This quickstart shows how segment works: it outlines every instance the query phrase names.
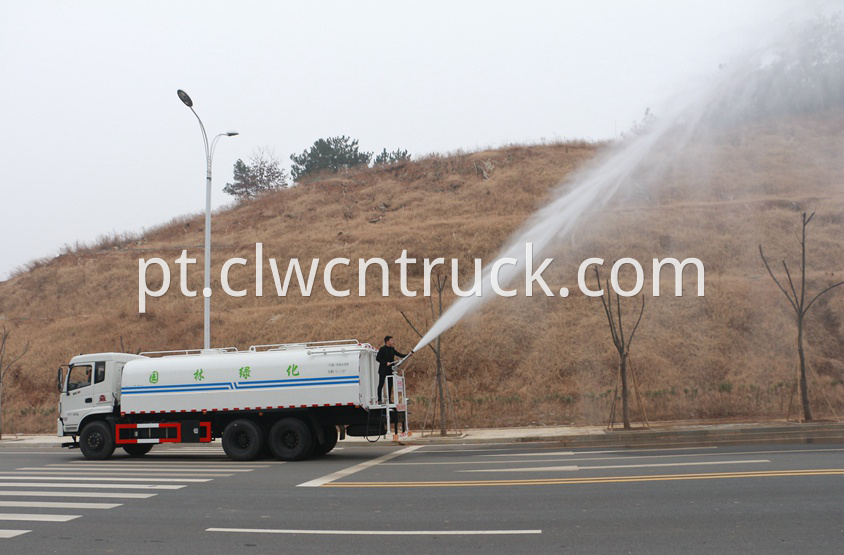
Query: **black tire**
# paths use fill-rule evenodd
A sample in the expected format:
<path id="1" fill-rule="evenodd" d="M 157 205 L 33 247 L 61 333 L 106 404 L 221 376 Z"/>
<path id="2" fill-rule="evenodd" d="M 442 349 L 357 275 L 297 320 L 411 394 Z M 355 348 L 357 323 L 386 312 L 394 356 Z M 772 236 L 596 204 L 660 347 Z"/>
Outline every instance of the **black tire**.
<path id="1" fill-rule="evenodd" d="M 250 461 L 256 459 L 262 452 L 264 441 L 264 436 L 262 431 L 259 426 L 252 421 L 245 419 L 240 419 L 232 422 L 227 425 L 223 432 L 222 439 L 222 445 L 227 456 L 231 459 L 237 461 Z"/>
<path id="2" fill-rule="evenodd" d="M 81 432 L 79 445 L 82 453 L 87 459 L 96 460 L 104 460 L 109 458 L 113 453 L 115 449 L 115 445 L 112 431 L 110 425 L 103 421 L 94 421 L 86 425 Z"/>
<path id="3" fill-rule="evenodd" d="M 148 453 L 153 447 L 153 444 L 149 443 L 142 443 L 138 444 L 131 444 L 123 446 L 123 450 L 131 457 L 141 457 Z"/>
<path id="4" fill-rule="evenodd" d="M 279 459 L 287 461 L 297 461 L 310 456 L 314 440 L 310 429 L 305 423 L 296 418 L 285 418 L 275 423 L 270 431 L 269 442 L 272 453 Z"/>
<path id="5" fill-rule="evenodd" d="M 338 431 L 336 426 L 325 426 L 323 427 L 324 443 L 315 442 L 314 443 L 312 455 L 316 457 L 325 455 L 331 451 L 337 444 L 339 436 Z"/>

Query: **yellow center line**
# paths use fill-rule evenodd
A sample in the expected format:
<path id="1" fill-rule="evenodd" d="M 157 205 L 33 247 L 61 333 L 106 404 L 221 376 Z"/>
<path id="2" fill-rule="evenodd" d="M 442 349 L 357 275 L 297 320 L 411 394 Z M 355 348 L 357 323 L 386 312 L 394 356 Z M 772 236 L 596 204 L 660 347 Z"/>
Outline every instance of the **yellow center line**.
<path id="1" fill-rule="evenodd" d="M 687 474 L 652 475 L 597 477 L 508 480 L 443 481 L 415 482 L 348 482 L 342 483 L 334 482 L 325 484 L 320 487 L 345 488 L 398 488 L 421 487 L 464 487 L 549 485 L 609 483 L 692 480 L 769 477 L 817 476 L 830 475 L 844 475 L 844 469 L 808 469 L 802 470 L 761 471 Z"/>

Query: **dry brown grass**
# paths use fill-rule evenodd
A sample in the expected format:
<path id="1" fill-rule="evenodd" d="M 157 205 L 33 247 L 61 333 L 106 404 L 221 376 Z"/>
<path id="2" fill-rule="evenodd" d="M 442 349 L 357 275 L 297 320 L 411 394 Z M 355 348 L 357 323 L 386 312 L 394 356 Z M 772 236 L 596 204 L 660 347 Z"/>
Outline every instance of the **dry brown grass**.
<path id="1" fill-rule="evenodd" d="M 577 266 L 585 257 L 598 256 L 608 261 L 630 255 L 646 266 L 646 291 L 650 291 L 650 258 L 698 256 L 706 265 L 706 298 L 672 296 L 673 276 L 663 277 L 664 297 L 647 297 L 647 309 L 630 356 L 651 418 L 785 417 L 795 370 L 794 329 L 787 304 L 765 273 L 755 248 L 761 242 L 772 259 L 796 261 L 800 210 L 818 211 L 809 231 L 811 286 L 816 290 L 843 275 L 844 171 L 839 153 L 844 151 L 844 116 L 840 113 L 763 125 L 715 136 L 671 160 L 657 187 L 629 186 L 607 209 L 588 218 L 573 237 L 554 251 L 555 263 L 545 275 L 552 289 L 565 285 L 574 292 Z M 468 278 L 471 258 L 492 259 L 511 233 L 545 202 L 554 186 L 594 157 L 603 146 L 575 142 L 436 156 L 387 168 L 323 177 L 309 184 L 248 201 L 214 215 L 214 267 L 218 277 L 222 261 L 238 255 L 249 260 L 249 267 L 233 269 L 232 287 L 249 289 L 248 297 L 231 299 L 215 288 L 212 327 L 215 346 L 230 346 L 354 337 L 377 345 L 386 332 L 398 336 L 400 348 L 411 348 L 417 340 L 398 312 L 402 309 L 424 328 L 432 323 L 427 299 L 401 297 L 395 275 L 390 298 L 381 297 L 377 272 L 371 272 L 366 298 L 358 297 L 355 271 L 335 272 L 335 287 L 352 287 L 350 298 L 332 298 L 324 291 L 319 273 L 314 296 L 277 298 L 267 263 L 264 267 L 264 297 L 254 296 L 254 244 L 262 241 L 265 257 L 275 257 L 284 269 L 288 259 L 380 258 L 395 260 L 404 248 L 415 258 L 459 258 Z M 51 261 L 40 261 L 0 285 L 0 315 L 18 343 L 32 342 L 30 353 L 11 377 L 7 391 L 7 431 L 53 430 L 55 414 L 54 369 L 76 353 L 119 350 L 121 336 L 127 351 L 198 347 L 202 336 L 202 300 L 180 295 L 174 261 L 183 248 L 200 261 L 190 272 L 190 288 L 201 290 L 202 216 L 183 217 L 139 235 L 104 238 L 98 245 L 76 248 Z M 538 297 L 497 299 L 444 335 L 443 352 L 459 422 L 465 426 L 605 422 L 615 379 L 616 357 L 599 301 L 575 293 L 567 299 Z M 809 360 L 837 412 L 844 413 L 843 292 L 836 292 L 815 307 L 807 322 Z M 148 314 L 139 315 L 137 301 L 138 259 L 158 256 L 170 261 L 173 280 L 168 295 L 147 301 Z M 426 348 L 409 368 L 416 423 L 425 413 L 433 378 L 433 356 Z M 830 414 L 813 382 L 814 405 L 820 417 Z M 489 160 L 495 165 L 489 180 L 481 178 L 475 165 Z M 411 273 L 411 282 L 421 291 L 420 271 Z"/>

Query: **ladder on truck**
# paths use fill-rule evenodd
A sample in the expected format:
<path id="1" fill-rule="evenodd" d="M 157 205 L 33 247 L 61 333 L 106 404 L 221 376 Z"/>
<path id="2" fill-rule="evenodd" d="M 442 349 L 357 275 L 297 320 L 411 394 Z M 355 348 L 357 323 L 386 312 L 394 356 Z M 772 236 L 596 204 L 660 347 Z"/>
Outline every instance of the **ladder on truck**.
<path id="1" fill-rule="evenodd" d="M 397 441 L 407 439 L 411 434 L 408 423 L 407 398 L 406 394 L 405 379 L 403 375 L 391 374 L 386 376 L 386 385 L 388 393 L 386 397 L 386 403 L 374 403 L 370 405 L 370 409 L 384 410 L 384 415 L 382 418 L 386 419 L 385 438 L 389 436 L 392 429 L 392 440 Z M 395 411 L 395 419 L 393 419 L 393 411 Z"/>

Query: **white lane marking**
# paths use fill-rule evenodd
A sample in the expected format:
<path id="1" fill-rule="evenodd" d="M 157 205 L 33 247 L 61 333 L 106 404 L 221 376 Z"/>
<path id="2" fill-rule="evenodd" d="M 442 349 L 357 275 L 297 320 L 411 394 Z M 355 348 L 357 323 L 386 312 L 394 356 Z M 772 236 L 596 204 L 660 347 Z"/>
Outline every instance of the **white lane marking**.
<path id="1" fill-rule="evenodd" d="M 541 534 L 543 530 L 423 530 L 309 530 L 287 529 L 250 529 L 228 528 L 207 528 L 207 532 L 261 533 L 274 534 L 298 534 L 321 535 L 510 535 Z"/>
<path id="2" fill-rule="evenodd" d="M 538 467 L 513 468 L 503 469 L 485 469 L 459 470 L 455 472 L 519 472 L 542 471 L 568 471 L 591 470 L 616 469 L 637 468 L 666 467 L 711 465 L 740 464 L 747 464 L 770 463 L 770 460 L 737 460 L 733 461 L 710 461 L 700 462 L 666 463 L 640 464 L 628 465 L 581 466 L 560 466 Z"/>
<path id="3" fill-rule="evenodd" d="M 537 467 L 515 468 L 491 469 L 455 470 L 455 472 L 509 472 L 532 471 L 577 471 L 583 468 L 576 466 L 548 466 L 546 467 Z"/>
<path id="4" fill-rule="evenodd" d="M 481 456 L 526 456 L 573 455 L 598 454 L 627 453 L 672 451 L 687 450 L 714 450 L 719 448 L 715 446 L 710 447 L 686 447 L 664 448 L 640 449 L 625 449 L 609 450 L 587 451 L 571 451 L 531 453 L 503 454 L 489 454 Z"/>
<path id="5" fill-rule="evenodd" d="M 669 458 L 708 457 L 721 457 L 741 455 L 782 454 L 813 452 L 831 452 L 844 451 L 844 449 L 828 449 L 786 450 L 755 451 L 711 453 L 695 453 L 637 456 L 591 457 L 563 457 L 564 462 L 598 461 L 635 460 Z M 538 458 L 531 460 L 522 459 L 518 460 L 448 461 L 414 462 L 398 462 L 384 463 L 388 465 L 466 465 L 541 462 L 552 462 L 561 458 L 542 458 L 553 454 L 551 452 L 542 454 L 533 454 Z M 598 454 L 603 452 L 597 451 L 592 453 Z M 515 455 L 500 455 L 502 456 L 517 456 Z M 498 455 L 482 455 L 486 456 L 500 456 Z M 579 451 L 577 455 L 584 453 Z M 519 454 L 527 456 L 529 454 Z"/>
<path id="6" fill-rule="evenodd" d="M 498 452 L 521 451 L 530 447 L 526 447 L 533 444 L 523 444 L 523 446 L 511 448 L 486 448 L 482 447 L 472 448 L 464 448 L 462 449 L 458 448 L 450 449 L 446 448 L 440 449 L 426 449 L 419 454 L 440 453 L 476 453 L 478 454 L 486 452 Z M 511 443 L 506 445 L 512 445 Z M 422 447 L 428 447 L 427 445 Z"/>
<path id="7" fill-rule="evenodd" d="M 524 442 L 521 447 L 492 449 L 480 447 L 476 448 L 456 449 L 435 449 L 422 451 L 420 454 L 436 453 L 457 453 L 461 452 L 476 453 L 482 453 L 486 451 L 502 452 L 507 451 L 522 451 L 529 448 L 533 445 L 538 445 L 551 443 L 555 442 Z M 624 449 L 612 450 L 590 451 L 574 451 L 575 454 L 598 454 L 622 452 L 629 453 L 655 451 L 690 450 L 699 450 L 720 449 L 716 446 L 703 446 L 699 447 L 652 448 L 638 449 Z M 511 456 L 507 453 L 503 453 L 499 455 L 478 455 L 481 456 Z M 512 442 L 503 445 L 515 445 Z M 522 454 L 511 454 L 514 456 L 519 456 Z M 489 445 L 501 445 L 503 444 L 486 444 Z"/>
<path id="8" fill-rule="evenodd" d="M 187 485 L 173 485 L 143 484 L 92 484 L 70 483 L 53 483 L 31 482 L 0 482 L 0 487 L 28 487 L 51 488 L 87 488 L 110 489 L 128 489 L 161 490 L 175 490 L 185 488 Z"/>
<path id="9" fill-rule="evenodd" d="M 0 480 L 21 480 L 25 479 L 34 480 L 64 480 L 71 479 L 77 481 L 117 481 L 158 482 L 208 482 L 212 479 L 180 478 L 131 478 L 103 477 L 71 476 L 73 477 L 62 476 L 16 475 L 8 472 L 0 473 Z"/>
<path id="10" fill-rule="evenodd" d="M 495 446 L 509 446 L 498 450 L 512 449 L 515 450 L 523 449 L 532 445 L 559 445 L 560 441 L 550 441 L 542 440 L 540 441 L 531 441 L 527 442 L 517 441 L 506 441 L 477 444 L 468 444 L 469 445 L 476 445 L 476 448 L 467 448 L 466 451 L 478 450 L 482 451 L 484 450 L 488 451 L 493 450 Z M 459 444 L 462 447 L 466 447 L 467 444 Z M 437 447 L 445 447 L 442 445 L 434 445 Z"/>
<path id="11" fill-rule="evenodd" d="M 479 456 L 486 457 L 511 457 L 534 456 L 538 457 L 561 456 L 572 456 L 576 453 L 572 451 L 561 451 L 553 452 L 537 451 L 539 452 L 527 453 L 521 453 L 499 454 L 484 454 Z"/>
<path id="12" fill-rule="evenodd" d="M 127 479 L 133 479 L 138 476 L 175 477 L 185 476 L 184 477 L 196 476 L 196 473 L 184 471 L 180 472 L 164 472 L 144 471 L 94 470 L 81 471 L 78 469 L 72 470 L 50 469 L 18 469 L 21 473 L 25 473 L 33 476 L 43 477 L 54 476 L 63 477 L 63 479 L 78 479 L 78 477 L 90 475 L 120 477 L 127 477 Z M 199 475 L 208 478 L 231 477 L 233 474 L 228 473 L 204 473 Z M 16 471 L 10 471 L 0 474 L 0 478 L 5 478 L 5 475 L 14 475 Z"/>
<path id="13" fill-rule="evenodd" d="M 119 492 L 121 493 L 107 492 L 75 492 L 53 491 L 22 491 L 0 490 L 0 497 L 61 497 L 84 498 L 116 498 L 139 499 L 147 499 L 155 496 L 158 494 Z"/>
<path id="14" fill-rule="evenodd" d="M 526 460 L 522 459 L 516 460 L 489 460 L 455 461 L 416 462 L 392 462 L 384 463 L 385 466 L 420 466 L 443 465 L 477 465 L 502 464 L 515 463 L 520 464 L 536 462 L 550 462 L 559 461 L 560 459 L 554 458 L 549 459 L 544 459 Z"/>
<path id="15" fill-rule="evenodd" d="M 0 529 L 0 538 L 5 539 L 11 538 L 31 532 L 31 530 L 14 530 Z"/>
<path id="16" fill-rule="evenodd" d="M 829 449 L 783 450 L 752 451 L 736 452 L 704 453 L 691 453 L 659 455 L 619 457 L 585 458 L 571 460 L 608 460 L 637 458 L 635 459 L 648 458 L 685 457 L 693 457 L 698 456 L 703 457 L 724 456 L 747 455 L 771 454 L 817 452 L 844 451 L 844 449 L 834 448 Z M 567 455 L 570 453 L 564 452 L 557 453 L 526 453 L 507 455 L 482 455 L 485 456 L 532 456 L 541 457 L 557 455 Z M 576 456 L 587 454 L 631 453 L 635 451 L 588 451 L 571 453 Z M 638 450 L 635 452 L 654 451 L 664 451 L 660 449 L 652 450 Z"/>
<path id="17" fill-rule="evenodd" d="M 353 466 L 333 473 L 298 485 L 297 487 L 319 487 L 325 484 L 377 465 L 386 461 L 419 449 L 422 446 L 411 446 L 398 450 L 368 461 L 363 462 Z"/>
<path id="18" fill-rule="evenodd" d="M 686 457 L 710 457 L 717 456 L 721 457 L 741 455 L 773 454 L 787 452 L 791 451 L 762 451 L 760 452 L 711 453 L 679 454 L 663 455 L 641 456 L 590 457 L 577 457 L 573 458 L 567 457 L 545 458 L 541 455 L 536 455 L 536 459 L 528 460 L 524 459 L 514 460 L 450 461 L 416 462 L 400 462 L 384 463 L 388 465 L 472 465 L 489 464 L 528 463 L 551 462 L 561 460 L 567 462 L 598 461 L 639 460 Z"/>
<path id="19" fill-rule="evenodd" d="M 83 515 L 68 515 L 46 514 L 16 513 L 0 513 L 0 521 L 20 521 L 43 522 L 67 522 L 81 517 Z"/>
<path id="20" fill-rule="evenodd" d="M 39 508 L 74 509 L 110 509 L 121 506 L 121 503 L 96 503 L 74 502 L 45 502 L 23 501 L 0 501 L 0 507 L 16 507 Z"/>

